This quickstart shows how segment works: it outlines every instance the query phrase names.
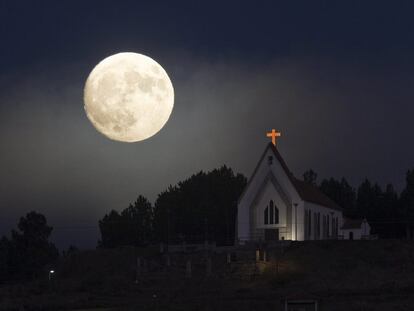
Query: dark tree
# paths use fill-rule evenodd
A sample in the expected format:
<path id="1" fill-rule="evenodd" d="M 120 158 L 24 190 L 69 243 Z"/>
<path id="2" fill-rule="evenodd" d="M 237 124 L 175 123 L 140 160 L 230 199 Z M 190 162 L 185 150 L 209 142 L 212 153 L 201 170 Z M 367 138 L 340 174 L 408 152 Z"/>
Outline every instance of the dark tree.
<path id="1" fill-rule="evenodd" d="M 207 238 L 215 240 L 219 244 L 230 244 L 234 242 L 235 223 L 237 211 L 237 201 L 246 184 L 246 178 L 240 174 L 234 174 L 231 168 L 224 166 L 207 173 L 200 172 L 181 182 L 177 185 L 173 187 L 171 186 L 159 195 L 155 203 L 154 218 L 154 227 L 157 239 L 162 241 L 177 242 L 183 239 L 190 242 L 200 242 Z"/>
<path id="2" fill-rule="evenodd" d="M 9 278 L 9 267 L 10 255 L 9 253 L 11 248 L 9 239 L 5 238 L 7 237 L 2 237 L 0 240 L 0 283 L 3 282 Z"/>
<path id="3" fill-rule="evenodd" d="M 126 244 L 123 227 L 122 219 L 119 213 L 115 210 L 111 210 L 110 212 L 103 217 L 103 219 L 99 220 L 99 227 L 101 235 L 101 239 L 98 243 L 99 247 L 111 248 Z"/>
<path id="4" fill-rule="evenodd" d="M 369 221 L 374 222 L 372 221 L 377 221 L 380 214 L 381 208 L 381 204 L 382 190 L 378 184 L 373 184 L 366 178 L 361 184 L 358 189 L 357 196 L 357 210 L 358 216 L 362 217 L 366 217 Z"/>
<path id="5" fill-rule="evenodd" d="M 382 238 L 399 238 L 403 237 L 405 233 L 400 224 L 403 217 L 400 206 L 398 195 L 394 188 L 392 184 L 387 184 L 385 190 L 382 194 L 380 204 L 380 210 L 379 208 L 380 218 L 382 223 L 378 225 L 379 229 L 378 230 Z"/>
<path id="6" fill-rule="evenodd" d="M 303 175 L 304 181 L 309 184 L 316 187 L 317 185 L 317 173 L 311 169 L 310 169 L 306 171 L 305 171 Z"/>
<path id="7" fill-rule="evenodd" d="M 401 194 L 400 199 L 401 209 L 401 213 L 403 214 L 406 227 L 406 236 L 411 239 L 414 238 L 414 169 L 412 170 L 408 170 L 406 174 L 406 185 Z"/>
<path id="8" fill-rule="evenodd" d="M 344 209 L 344 214 L 349 217 L 357 216 L 356 207 L 356 193 L 354 189 L 348 183 L 344 177 L 340 181 L 333 178 L 329 179 L 325 179 L 321 182 L 320 186 L 320 190 Z"/>
<path id="9" fill-rule="evenodd" d="M 388 185 L 386 190 L 384 193 L 378 183 L 372 184 L 366 178 L 358 189 L 357 210 L 360 217 L 366 217 L 372 228 L 372 233 L 378 234 L 381 237 L 393 236 L 392 230 L 393 226 L 393 216 L 398 214 L 396 194 L 392 186 Z"/>
<path id="10" fill-rule="evenodd" d="M 125 233 L 129 240 L 130 244 L 135 245 L 143 245 L 147 244 L 151 241 L 152 237 L 152 227 L 153 209 L 151 203 L 144 197 L 140 195 L 134 203 L 129 205 L 129 207 L 121 212 L 121 217 L 123 221 Z"/>
<path id="11" fill-rule="evenodd" d="M 57 258 L 59 254 L 57 249 L 53 244 L 49 242 L 49 238 L 53 229 L 51 226 L 48 226 L 45 216 L 36 212 L 30 212 L 24 217 L 20 218 L 18 225 L 18 231 L 12 229 L 12 237 L 10 242 L 9 257 L 9 274 L 13 277 L 31 278 L 43 274 L 46 266 L 54 262 Z"/>
<path id="12" fill-rule="evenodd" d="M 152 214 L 153 210 L 150 202 L 144 197 L 140 195 L 135 202 L 121 212 L 121 214 L 114 210 L 104 216 L 102 220 L 99 221 L 99 226 L 101 234 L 101 241 L 99 242 L 99 246 L 109 248 L 125 245 L 135 245 L 137 246 L 144 245 L 151 241 L 153 235 L 152 230 Z"/>

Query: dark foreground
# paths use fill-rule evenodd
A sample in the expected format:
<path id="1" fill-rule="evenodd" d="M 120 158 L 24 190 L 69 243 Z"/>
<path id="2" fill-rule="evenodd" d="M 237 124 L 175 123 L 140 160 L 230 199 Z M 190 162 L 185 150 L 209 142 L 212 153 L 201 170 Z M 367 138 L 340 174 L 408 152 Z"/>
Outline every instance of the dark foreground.
<path id="1" fill-rule="evenodd" d="M 0 310 L 72 310 L 76 309 L 117 310 L 284 310 L 282 301 L 287 297 L 312 297 L 320 302 L 320 310 L 414 310 L 414 241 L 379 240 L 375 241 L 329 241 L 293 243 L 282 250 L 280 247 L 267 249 L 266 262 L 255 263 L 255 250 L 246 248 L 234 251 L 233 261 L 228 265 L 226 250 L 208 254 L 204 251 L 171 254 L 169 267 L 166 255 L 159 254 L 158 249 L 152 248 L 143 249 L 129 248 L 78 252 L 62 258 L 51 281 L 47 277 L 24 284 L 2 284 L 0 288 Z M 137 257 L 141 267 L 137 270 Z M 191 261 L 191 275 L 189 269 L 189 261 Z"/>

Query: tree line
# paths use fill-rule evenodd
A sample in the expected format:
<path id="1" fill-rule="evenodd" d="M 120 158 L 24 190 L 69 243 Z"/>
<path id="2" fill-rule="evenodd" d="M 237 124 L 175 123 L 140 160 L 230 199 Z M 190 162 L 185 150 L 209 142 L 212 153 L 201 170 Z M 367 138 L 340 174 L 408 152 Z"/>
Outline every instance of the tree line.
<path id="1" fill-rule="evenodd" d="M 234 244 L 238 200 L 247 183 L 247 179 L 241 174 L 235 174 L 231 168 L 224 166 L 206 173 L 202 171 L 181 182 L 174 186 L 170 185 L 166 190 L 160 193 L 153 206 L 143 195 L 138 196 L 136 201 L 120 212 L 112 210 L 99 221 L 99 226 L 101 234 L 100 247 L 114 247 L 122 245 L 146 245 L 153 242 L 161 242 L 170 243 L 214 241 L 220 245 Z M 344 209 L 344 216 L 351 218 L 366 218 L 371 225 L 373 234 L 378 234 L 380 238 L 404 238 L 413 234 L 414 225 L 414 170 L 409 170 L 406 175 L 406 186 L 399 195 L 391 183 L 383 187 L 366 179 L 356 188 L 352 187 L 345 178 L 338 179 L 330 178 L 318 182 L 316 173 L 311 169 L 302 174 L 305 181 L 319 189 Z"/>
<path id="2" fill-rule="evenodd" d="M 126 245 L 144 246 L 156 242 L 172 243 L 214 241 L 220 245 L 233 244 L 235 237 L 235 230 L 238 200 L 247 183 L 245 176 L 235 172 L 230 168 L 223 166 L 208 172 L 199 172 L 160 193 L 153 206 L 142 194 L 125 209 L 120 212 L 112 210 L 99 221 L 101 237 L 97 247 L 111 248 Z M 366 179 L 355 189 L 343 178 L 339 179 L 329 178 L 318 182 L 316 173 L 312 170 L 306 171 L 303 176 L 306 182 L 318 188 L 339 205 L 343 207 L 345 216 L 355 218 L 367 218 L 374 232 L 381 238 L 413 238 L 414 228 L 414 169 L 406 172 L 406 185 L 400 194 L 389 184 L 383 187 Z M 49 240 L 53 228 L 48 225 L 45 215 L 33 211 L 20 218 L 16 229 L 12 230 L 9 238 L 4 235 L 0 240 L 0 281 L 11 280 L 31 279 L 47 273 L 59 256 L 58 250 Z"/>
<path id="3" fill-rule="evenodd" d="M 235 222 L 237 211 L 237 201 L 247 182 L 245 177 L 241 174 L 235 174 L 231 168 L 224 166 L 206 173 L 201 171 L 174 186 L 170 185 L 167 189 L 159 194 L 153 206 L 144 196 L 139 195 L 136 201 L 120 212 L 112 210 L 99 221 L 99 226 L 101 234 L 101 240 L 97 243 L 101 247 L 114 247 L 122 245 L 146 245 L 155 241 L 168 243 L 193 242 L 201 242 L 207 240 L 213 240 L 219 244 L 233 244 L 235 236 Z"/>
<path id="4" fill-rule="evenodd" d="M 378 183 L 373 183 L 367 179 L 363 180 L 357 188 L 353 188 L 344 177 L 338 180 L 333 178 L 323 179 L 319 184 L 317 181 L 317 175 L 313 170 L 309 170 L 304 173 L 304 181 L 318 188 L 330 198 L 343 208 L 345 216 L 351 218 L 366 218 L 371 225 L 372 233 L 378 234 L 380 238 L 413 238 L 414 224 L 414 169 L 407 171 L 405 178 L 405 187 L 399 195 L 393 185 L 389 184 L 382 188 Z"/>

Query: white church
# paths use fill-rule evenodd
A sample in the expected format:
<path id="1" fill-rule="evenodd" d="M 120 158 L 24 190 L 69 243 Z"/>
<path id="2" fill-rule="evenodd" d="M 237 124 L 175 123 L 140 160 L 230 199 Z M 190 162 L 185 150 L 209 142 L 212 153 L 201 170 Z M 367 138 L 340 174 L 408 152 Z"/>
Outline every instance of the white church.
<path id="1" fill-rule="evenodd" d="M 364 220 L 351 220 L 343 218 L 343 209 L 316 188 L 294 177 L 275 146 L 276 137 L 281 135 L 273 130 L 267 136 L 272 138 L 272 143 L 269 143 L 261 157 L 240 198 L 238 204 L 236 235 L 238 243 L 243 244 L 250 241 L 261 241 L 294 240 L 298 241 L 332 239 L 359 239 L 370 238 L 370 225 Z"/>

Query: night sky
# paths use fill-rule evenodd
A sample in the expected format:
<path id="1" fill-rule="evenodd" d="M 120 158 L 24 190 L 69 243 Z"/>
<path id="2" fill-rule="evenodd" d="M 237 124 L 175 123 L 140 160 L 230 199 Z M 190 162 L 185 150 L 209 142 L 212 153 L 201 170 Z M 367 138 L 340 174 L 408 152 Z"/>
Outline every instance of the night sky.
<path id="1" fill-rule="evenodd" d="M 299 178 L 306 169 L 313 168 L 321 178 L 345 176 L 355 187 L 366 177 L 383 185 L 392 182 L 399 191 L 403 188 L 406 169 L 414 168 L 414 17 L 414 3 L 409 1 L 279 1 L 234 1 L 150 2 L 146 4 L 138 1 L 0 1 L 0 142 L 0 234 L 6 234 L 30 209 L 44 213 L 54 229 L 53 239 L 61 249 L 73 244 L 82 247 L 95 247 L 98 236 L 98 220 L 111 209 L 122 210 L 141 193 L 153 202 L 160 191 L 200 170 L 210 170 L 225 164 L 249 177 L 268 141 L 264 133 L 272 128 L 283 132 L 277 146 L 294 174 Z M 146 54 L 161 64 L 169 74 L 175 89 L 175 107 L 167 124 L 159 133 L 146 141 L 130 144 L 111 141 L 96 131 L 87 118 L 83 106 L 83 89 L 86 78 L 95 65 L 105 57 L 124 50 Z"/>

